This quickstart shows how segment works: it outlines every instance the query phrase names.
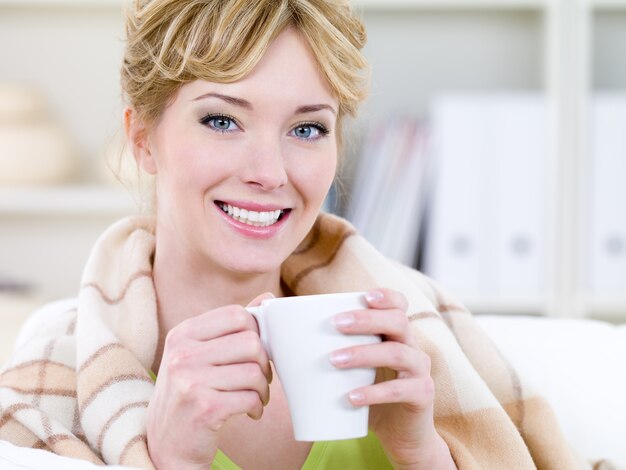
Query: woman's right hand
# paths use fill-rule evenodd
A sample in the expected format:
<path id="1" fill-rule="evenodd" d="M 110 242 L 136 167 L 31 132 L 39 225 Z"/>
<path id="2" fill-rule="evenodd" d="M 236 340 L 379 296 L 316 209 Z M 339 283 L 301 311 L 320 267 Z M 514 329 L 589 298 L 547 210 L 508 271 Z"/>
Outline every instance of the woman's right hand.
<path id="1" fill-rule="evenodd" d="M 267 355 L 262 345 L 254 317 L 241 306 L 231 305 L 216 309 L 184 321 L 171 330 L 166 337 L 163 356 L 154 393 L 148 406 L 147 427 L 147 438 L 150 455 L 157 469 L 210 469 L 218 447 L 220 429 L 231 416 L 245 413 L 253 419 L 260 419 L 269 400 L 269 384 L 272 374 Z M 257 297 L 250 305 L 258 304 L 265 296 Z"/>

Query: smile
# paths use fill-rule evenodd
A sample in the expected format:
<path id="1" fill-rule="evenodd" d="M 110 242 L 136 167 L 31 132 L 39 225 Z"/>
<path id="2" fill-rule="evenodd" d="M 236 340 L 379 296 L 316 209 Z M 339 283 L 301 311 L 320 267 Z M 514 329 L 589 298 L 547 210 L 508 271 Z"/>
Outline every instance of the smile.
<path id="1" fill-rule="evenodd" d="M 221 209 L 225 213 L 235 220 L 242 223 L 259 227 L 266 227 L 274 224 L 281 218 L 285 210 L 279 209 L 272 211 L 254 211 L 248 210 L 227 204 L 218 200 L 216 203 Z"/>

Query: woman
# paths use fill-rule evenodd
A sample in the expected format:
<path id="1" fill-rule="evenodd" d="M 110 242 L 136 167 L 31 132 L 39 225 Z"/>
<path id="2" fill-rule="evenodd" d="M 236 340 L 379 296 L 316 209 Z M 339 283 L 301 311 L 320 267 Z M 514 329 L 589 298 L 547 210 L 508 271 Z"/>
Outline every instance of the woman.
<path id="1" fill-rule="evenodd" d="M 572 459 L 542 401 L 501 380 L 518 380 L 474 327 L 470 317 L 420 274 L 387 261 L 355 234 L 345 221 L 319 212 L 336 172 L 343 119 L 354 114 L 365 93 L 362 25 L 345 3 L 325 0 L 144 0 L 129 11 L 122 83 L 129 103 L 123 117 L 128 140 L 141 171 L 155 177 L 155 217 L 125 219 L 108 230 L 97 243 L 87 265 L 75 308 L 54 307 L 54 321 L 44 322 L 26 350 L 20 350 L 0 379 L 0 438 L 90 460 L 162 469 L 237 468 L 349 468 L 333 459 L 346 454 L 352 468 L 534 468 L 567 468 Z M 383 343 L 335 351 L 328 360 L 337 368 L 378 367 L 377 384 L 352 391 L 348 397 L 353 406 L 370 405 L 370 436 L 358 442 L 340 442 L 320 452 L 316 444 L 295 441 L 279 378 L 274 375 L 254 321 L 243 307 L 268 297 L 366 289 L 369 309 L 339 315 L 334 325 L 345 334 L 382 334 Z M 541 427 L 531 421 L 542 413 Z"/>

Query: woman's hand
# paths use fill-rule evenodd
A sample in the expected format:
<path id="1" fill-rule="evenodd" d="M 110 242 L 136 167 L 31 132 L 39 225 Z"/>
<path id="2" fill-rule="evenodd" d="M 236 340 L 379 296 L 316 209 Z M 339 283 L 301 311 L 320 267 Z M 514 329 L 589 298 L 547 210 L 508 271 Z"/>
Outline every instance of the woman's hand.
<path id="1" fill-rule="evenodd" d="M 330 360 L 337 368 L 378 367 L 376 384 L 354 390 L 348 395 L 353 406 L 370 405 L 370 427 L 377 436 L 395 468 L 456 468 L 447 446 L 434 427 L 434 384 L 430 374 L 430 357 L 419 348 L 406 316 L 407 302 L 404 296 L 398 292 L 386 289 L 376 289 L 366 294 L 369 309 L 339 314 L 335 318 L 335 327 L 344 334 L 377 334 L 383 337 L 382 343 L 351 347 L 333 352 Z"/>
<path id="2" fill-rule="evenodd" d="M 210 469 L 218 448 L 219 432 L 226 421 L 232 416 L 245 413 L 254 419 L 260 419 L 269 398 L 269 383 L 271 379 L 271 371 L 267 355 L 262 346 L 254 318 L 242 306 L 232 305 L 219 308 L 182 322 L 170 331 L 166 338 L 163 356 L 153 396 L 148 406 L 147 437 L 150 455 L 157 469 Z M 257 304 L 268 294 L 255 299 L 252 304 Z"/>

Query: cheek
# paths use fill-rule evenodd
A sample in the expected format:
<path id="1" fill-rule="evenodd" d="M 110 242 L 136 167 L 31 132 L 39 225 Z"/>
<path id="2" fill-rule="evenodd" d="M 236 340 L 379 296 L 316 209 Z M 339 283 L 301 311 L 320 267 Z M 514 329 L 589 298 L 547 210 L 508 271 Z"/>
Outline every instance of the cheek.
<path id="1" fill-rule="evenodd" d="M 336 155 L 332 154 L 321 161 L 315 164 L 303 166 L 298 169 L 297 185 L 302 196 L 311 203 L 322 204 L 334 179 L 336 171 L 337 163 Z"/>
<path id="2" fill-rule="evenodd" d="M 166 176 L 170 179 L 171 183 L 189 189 L 208 185 L 222 178 L 229 173 L 228 160 L 222 158 L 223 152 L 218 145 L 209 145 L 201 139 L 191 138 L 171 139 L 165 148 Z"/>

